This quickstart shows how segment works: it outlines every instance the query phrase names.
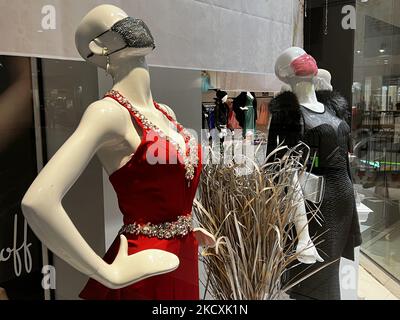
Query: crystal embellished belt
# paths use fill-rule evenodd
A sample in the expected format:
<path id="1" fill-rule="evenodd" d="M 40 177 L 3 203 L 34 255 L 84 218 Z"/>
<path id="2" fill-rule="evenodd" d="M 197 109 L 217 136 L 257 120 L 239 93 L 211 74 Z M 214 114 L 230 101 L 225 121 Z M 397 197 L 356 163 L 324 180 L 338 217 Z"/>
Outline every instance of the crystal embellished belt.
<path id="1" fill-rule="evenodd" d="M 173 222 L 167 222 L 159 224 L 154 224 L 148 223 L 144 225 L 138 225 L 137 223 L 129 224 L 124 225 L 121 229 L 119 233 L 120 235 L 126 233 L 136 235 L 143 235 L 149 237 L 156 237 L 159 239 L 170 239 L 179 236 L 183 237 L 190 233 L 193 229 L 192 220 L 192 216 L 190 215 L 188 216 L 179 216 L 177 220 Z"/>

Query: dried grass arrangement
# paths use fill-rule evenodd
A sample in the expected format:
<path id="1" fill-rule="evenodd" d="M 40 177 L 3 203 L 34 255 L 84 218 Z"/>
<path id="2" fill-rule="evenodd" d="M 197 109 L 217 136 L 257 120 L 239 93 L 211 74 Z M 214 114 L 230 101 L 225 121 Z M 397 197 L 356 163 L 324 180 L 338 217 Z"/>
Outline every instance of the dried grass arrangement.
<path id="1" fill-rule="evenodd" d="M 292 170 L 304 170 L 304 161 L 308 160 L 303 157 L 304 144 L 291 149 L 281 146 L 272 154 L 285 153 L 284 157 L 270 156 L 262 166 L 247 158 L 246 163 L 236 164 L 234 160 L 229 164 L 213 164 L 209 161 L 205 165 L 199 188 L 199 194 L 195 202 L 194 213 L 201 226 L 215 235 L 217 239 L 217 247 L 204 249 L 202 256 L 207 275 L 206 290 L 214 299 L 223 300 L 278 300 L 288 289 L 305 279 L 295 279 L 295 283 L 283 283 L 282 279 L 288 269 L 297 259 L 295 243 L 297 242 L 293 235 L 293 221 L 296 203 L 293 199 Z M 250 164 L 250 173 L 241 176 L 237 171 Z M 318 216 L 316 211 L 313 215 Z"/>

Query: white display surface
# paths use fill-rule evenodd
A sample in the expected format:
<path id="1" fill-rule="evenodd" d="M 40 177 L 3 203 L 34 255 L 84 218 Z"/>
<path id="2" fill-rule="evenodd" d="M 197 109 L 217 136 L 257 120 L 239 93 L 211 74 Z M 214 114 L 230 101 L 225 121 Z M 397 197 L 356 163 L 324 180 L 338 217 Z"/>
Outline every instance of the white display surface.
<path id="1" fill-rule="evenodd" d="M 149 26 L 156 40 L 157 49 L 148 59 L 149 65 L 190 69 L 242 72 L 246 73 L 273 74 L 273 64 L 280 52 L 301 40 L 303 31 L 302 24 L 299 25 L 294 37 L 294 24 L 298 16 L 299 0 L 163 0 L 110 0 L 106 1 L 92 0 L 79 1 L 73 0 L 0 0 L 0 54 L 42 57 L 64 59 L 80 59 L 74 45 L 74 35 L 76 27 L 84 15 L 92 8 L 103 3 L 115 4 L 132 16 L 142 18 Z"/>

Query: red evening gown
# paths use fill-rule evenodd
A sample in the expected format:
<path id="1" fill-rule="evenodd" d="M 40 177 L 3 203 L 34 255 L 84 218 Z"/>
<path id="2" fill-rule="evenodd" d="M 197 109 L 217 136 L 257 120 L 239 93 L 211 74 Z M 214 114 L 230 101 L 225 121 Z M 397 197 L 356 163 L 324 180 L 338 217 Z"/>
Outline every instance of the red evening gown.
<path id="1" fill-rule="evenodd" d="M 110 180 L 116 192 L 125 225 L 133 224 L 144 225 L 148 223 L 155 224 L 177 221 L 179 217 L 187 217 L 191 215 L 192 207 L 201 172 L 201 149 L 196 142 L 195 155 L 198 162 L 189 173 L 190 178 L 187 177 L 188 173 L 181 154 L 177 152 L 178 148 L 162 134 L 160 130 L 147 121 L 143 116 L 133 109 L 129 102 L 116 91 L 112 91 L 105 96 L 115 100 L 128 109 L 135 124 L 141 128 L 142 134 L 142 140 L 140 145 L 129 162 L 110 176 Z M 169 273 L 148 278 L 127 287 L 115 290 L 106 287 L 91 278 L 80 295 L 81 298 L 91 300 L 199 300 L 198 255 L 198 244 L 191 230 L 186 236 L 179 235 L 169 239 L 124 233 L 128 240 L 129 254 L 133 254 L 147 249 L 161 249 L 177 255 L 180 261 L 178 269 Z M 187 148 L 187 156 L 190 150 L 189 137 L 185 136 L 183 127 L 175 121 L 160 106 L 155 103 L 156 108 L 173 123 L 185 139 Z M 115 260 L 119 247 L 119 237 L 117 237 L 103 259 L 110 264 Z M 159 163 L 149 161 L 149 154 L 157 157 Z"/>

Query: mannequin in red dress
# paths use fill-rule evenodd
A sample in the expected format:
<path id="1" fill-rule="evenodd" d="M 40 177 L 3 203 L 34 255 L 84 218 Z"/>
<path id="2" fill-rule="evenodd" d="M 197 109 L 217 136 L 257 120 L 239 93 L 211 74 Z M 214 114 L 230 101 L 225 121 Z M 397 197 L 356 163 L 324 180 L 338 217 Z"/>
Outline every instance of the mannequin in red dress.
<path id="1" fill-rule="evenodd" d="M 46 246 L 77 269 L 92 278 L 80 296 L 87 299 L 198 299 L 197 244 L 211 246 L 215 243 L 214 237 L 205 230 L 192 227 L 191 208 L 201 169 L 200 155 L 196 140 L 175 121 L 175 115 L 168 106 L 155 104 L 150 89 L 150 78 L 145 56 L 154 50 L 154 41 L 148 28 L 141 20 L 131 18 L 119 8 L 109 5 L 102 5 L 89 12 L 82 21 L 76 33 L 76 44 L 79 52 L 83 58 L 106 70 L 114 79 L 113 90 L 103 99 L 95 102 L 87 109 L 78 128 L 41 172 L 25 196 L 22 205 L 24 214 L 31 227 Z M 62 198 L 80 175 L 94 154 L 98 156 L 108 174 L 117 194 L 121 211 L 124 215 L 124 226 L 103 260 L 91 249 L 71 222 L 62 205 Z"/>

